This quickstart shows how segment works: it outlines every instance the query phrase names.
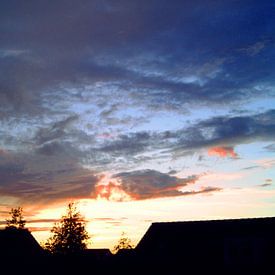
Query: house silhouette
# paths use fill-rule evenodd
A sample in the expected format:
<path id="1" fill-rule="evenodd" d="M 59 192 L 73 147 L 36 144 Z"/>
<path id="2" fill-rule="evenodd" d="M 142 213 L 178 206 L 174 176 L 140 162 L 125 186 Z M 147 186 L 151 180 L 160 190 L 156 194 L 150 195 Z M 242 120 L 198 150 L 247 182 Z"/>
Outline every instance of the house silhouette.
<path id="1" fill-rule="evenodd" d="M 34 257 L 39 256 L 45 253 L 45 252 L 39 244 L 32 235 L 28 229 L 18 229 L 14 227 L 9 227 L 3 230 L 0 230 L 0 252 L 1 258 L 18 257 Z"/>
<path id="2" fill-rule="evenodd" d="M 37 271 L 41 269 L 46 253 L 27 229 L 18 229 L 14 227 L 10 227 L 0 231 L 0 274 L 26 274 L 24 273 L 33 274 L 38 274 Z M 41 270 L 40 274 L 47 274 L 42 271 Z"/>
<path id="3" fill-rule="evenodd" d="M 275 218 L 254 218 L 250 219 L 242 219 L 199 221 L 171 222 L 153 223 L 139 243 L 136 248 L 137 259 L 145 265 L 153 270 L 157 267 L 159 271 L 163 272 L 165 270 L 176 271 L 181 267 L 196 274 L 206 271 L 219 274 L 234 274 L 275 274 L 275 270 L 271 273 L 271 268 L 275 257 Z M 261 273 L 264 269 L 266 273 Z"/>
<path id="4" fill-rule="evenodd" d="M 36 241 L 28 230 L 24 229 L 8 228 L 0 231 L 0 259 L 1 265 L 0 274 L 15 274 L 27 272 L 29 274 L 80 274 L 84 273 L 91 274 L 163 274 L 168 275 L 185 274 L 190 275 L 195 274 L 230 275 L 235 274 L 248 275 L 275 275 L 274 263 L 275 255 L 275 217 L 268 218 L 237 219 L 225 220 L 195 221 L 153 223 L 140 241 L 135 249 L 121 251 L 113 256 L 108 249 L 88 249 L 77 255 L 68 255 L 56 256 L 47 254 Z"/>

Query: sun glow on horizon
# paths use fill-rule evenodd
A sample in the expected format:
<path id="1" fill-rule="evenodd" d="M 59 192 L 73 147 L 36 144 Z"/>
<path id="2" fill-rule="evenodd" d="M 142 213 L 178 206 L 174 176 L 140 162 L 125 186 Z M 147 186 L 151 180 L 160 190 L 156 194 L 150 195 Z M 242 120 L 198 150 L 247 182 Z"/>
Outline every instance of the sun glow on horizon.
<path id="1" fill-rule="evenodd" d="M 91 248 L 107 248 L 112 249 L 117 242 L 122 232 L 126 232 L 134 244 L 137 244 L 151 224 L 153 222 L 218 219 L 272 216 L 275 210 L 275 202 L 271 200 L 275 195 L 275 190 L 268 190 L 253 188 L 246 188 L 240 189 L 232 188 L 213 194 L 207 194 L 182 197 L 167 198 L 163 198 L 141 201 L 128 201 L 120 202 L 103 199 L 94 200 L 90 199 L 83 199 L 76 202 L 79 210 L 86 220 L 86 227 L 91 239 L 89 246 Z M 50 218 L 58 220 L 63 213 L 64 215 L 65 206 L 48 209 L 41 209 L 40 213 L 32 218 L 41 219 Z M 38 229 L 41 224 L 41 230 L 34 231 L 33 234 L 39 242 L 45 241 L 50 235 L 49 229 L 55 222 L 35 224 Z M 271 210 L 266 211 L 267 208 Z"/>

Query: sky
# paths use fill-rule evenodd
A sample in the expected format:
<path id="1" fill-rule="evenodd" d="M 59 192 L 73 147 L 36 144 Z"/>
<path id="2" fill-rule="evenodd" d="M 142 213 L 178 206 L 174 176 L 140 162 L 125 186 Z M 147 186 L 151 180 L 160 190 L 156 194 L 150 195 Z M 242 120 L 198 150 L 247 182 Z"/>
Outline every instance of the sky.
<path id="1" fill-rule="evenodd" d="M 85 218 L 91 239 L 90 248 L 113 247 L 124 231 L 136 245 L 152 222 L 275 216 L 275 1 L 233 1 L 105 0 L 78 1 L 64 0 L 51 1 L 33 0 L 1 0 L 0 8 L 0 226 L 4 226 L 11 207 L 22 206 L 28 227 L 40 243 L 49 237 L 51 227 L 64 213 L 67 203 L 74 201 Z"/>

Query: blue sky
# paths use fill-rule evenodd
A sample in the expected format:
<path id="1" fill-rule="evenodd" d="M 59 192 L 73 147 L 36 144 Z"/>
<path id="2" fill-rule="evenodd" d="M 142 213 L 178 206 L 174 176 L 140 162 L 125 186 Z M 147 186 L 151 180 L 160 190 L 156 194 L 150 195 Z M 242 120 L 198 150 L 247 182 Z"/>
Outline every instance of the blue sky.
<path id="1" fill-rule="evenodd" d="M 71 200 L 95 203 L 115 203 L 123 214 L 123 203 L 147 203 L 152 200 L 156 208 L 165 200 L 168 208 L 174 203 L 184 206 L 185 200 L 193 200 L 197 212 L 186 218 L 202 218 L 198 212 L 212 203 L 216 197 L 228 194 L 228 201 L 217 216 L 204 214 L 203 218 L 226 218 L 241 216 L 235 211 L 230 212 L 230 203 L 239 203 L 246 194 L 248 203 L 241 212 L 243 216 L 268 216 L 275 208 L 274 170 L 275 160 L 275 65 L 275 20 L 274 16 L 275 4 L 271 1 L 101 1 L 69 1 L 61 0 L 51 3 L 44 1 L 1 1 L 0 8 L 0 205 L 4 218 L 11 206 L 23 205 L 30 221 L 48 208 L 53 210 Z M 155 221 L 170 217 L 165 214 L 145 219 Z M 134 232 L 134 226 L 142 231 L 138 221 L 133 223 L 129 233 Z M 204 206 L 198 201 L 203 195 L 207 198 Z M 249 211 L 249 205 L 254 205 L 256 210 Z M 231 191 L 237 192 L 235 197 L 231 198 Z M 183 219 L 178 209 L 178 219 Z M 87 205 L 84 213 L 90 213 Z M 44 220 L 49 214 L 41 214 Z"/>

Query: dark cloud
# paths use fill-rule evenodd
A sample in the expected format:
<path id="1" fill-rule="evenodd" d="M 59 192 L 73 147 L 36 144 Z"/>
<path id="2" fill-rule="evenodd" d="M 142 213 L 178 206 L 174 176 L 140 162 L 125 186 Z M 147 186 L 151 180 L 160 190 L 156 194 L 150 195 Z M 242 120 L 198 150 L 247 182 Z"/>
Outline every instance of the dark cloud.
<path id="1" fill-rule="evenodd" d="M 265 179 L 265 183 L 258 185 L 258 187 L 268 187 L 272 185 L 273 180 L 269 178 L 267 179 Z"/>
<path id="2" fill-rule="evenodd" d="M 100 149 L 100 151 L 107 152 L 114 155 L 127 156 L 142 153 L 149 150 L 166 149 L 171 153 L 182 154 L 192 153 L 196 150 L 212 148 L 216 148 L 217 154 L 221 152 L 232 157 L 237 156 L 233 149 L 235 145 L 258 141 L 273 141 L 275 134 L 275 110 L 270 110 L 266 112 L 250 116 L 234 116 L 236 117 L 224 116 L 216 117 L 209 119 L 203 120 L 189 127 L 174 131 L 167 131 L 158 133 L 154 132 L 149 132 L 131 133 L 127 135 L 122 135 L 111 141 L 106 142 Z"/>
<path id="3" fill-rule="evenodd" d="M 275 116 L 275 110 L 269 110 L 269 111 L 251 116 L 221 117 L 212 118 L 201 122 L 189 129 L 189 134 L 195 138 L 195 134 L 198 134 L 197 142 L 193 138 L 193 147 L 202 145 L 207 146 L 227 144 L 230 145 L 230 144 L 235 145 L 259 140 L 263 141 L 274 140 L 275 126 L 274 120 Z M 183 140 L 182 140 L 184 145 L 184 138 Z"/>
<path id="4" fill-rule="evenodd" d="M 22 179 L 22 177 L 26 179 L 28 176 L 24 174 L 23 175 L 24 168 L 24 164 L 21 160 L 17 159 L 14 155 L 9 152 L 0 151 L 0 171 L 1 185 L 8 185 L 13 182 Z"/>
<path id="5" fill-rule="evenodd" d="M 60 172 L 60 175 L 32 175 L 34 174 L 25 175 L 21 175 L 20 178 L 9 183 L 9 185 L 0 185 L 0 192 L 1 196 L 6 196 L 13 197 L 17 199 L 19 203 L 23 204 L 27 204 L 35 202 L 43 204 L 68 198 L 72 199 L 89 198 L 94 197 L 95 193 L 94 188 L 98 181 L 97 177 L 89 172 L 84 170 L 80 170 L 78 171 L 73 171 L 65 173 Z M 48 176 L 50 178 L 47 180 Z M 26 176 L 28 176 L 27 180 Z"/>
<path id="6" fill-rule="evenodd" d="M 69 108 L 67 103 L 74 101 L 83 102 L 83 87 L 100 83 L 109 87 L 109 97 L 118 87 L 123 93 L 122 100 L 130 95 L 144 105 L 161 108 L 167 107 L 180 109 L 183 103 L 191 102 L 212 104 L 232 101 L 253 96 L 267 96 L 267 89 L 263 87 L 274 83 L 272 76 L 274 50 L 273 33 L 274 19 L 271 12 L 275 6 L 269 1 L 215 2 L 194 1 L 190 3 L 175 0 L 172 6 L 169 1 L 119 1 L 115 3 L 111 1 L 82 1 L 77 3 L 62 1 L 53 4 L 40 1 L 29 1 L 28 5 L 23 5 L 17 2 L 4 1 L 1 5 L 1 35 L 0 52 L 1 64 L 0 68 L 1 82 L 0 95 L 2 116 L 21 114 L 38 115 L 52 112 L 52 106 Z M 263 85 L 260 91 L 253 87 L 259 84 Z M 72 87 L 78 88 L 77 92 L 69 92 Z M 91 91 L 88 97 L 93 98 L 96 94 Z M 275 91 L 269 91 L 273 96 Z"/>
<path id="7" fill-rule="evenodd" d="M 275 116 L 275 110 L 268 110 L 270 111 L 250 116 L 241 116 L 231 117 L 226 116 L 216 117 L 202 121 L 186 129 L 177 132 L 178 140 L 174 148 L 175 152 L 182 152 L 214 147 L 221 146 L 221 148 L 226 148 L 231 150 L 231 154 L 235 155 L 236 153 L 232 151 L 234 146 L 236 145 L 258 141 L 270 141 L 274 140 L 275 128 L 274 120 Z"/>
<path id="8" fill-rule="evenodd" d="M 140 200 L 156 198 L 177 196 L 188 195 L 193 195 L 201 193 L 205 193 L 214 191 L 218 191 L 221 189 L 214 187 L 204 188 L 198 191 L 180 191 L 179 189 L 184 187 L 190 184 L 194 184 L 200 177 L 194 175 L 186 178 L 179 178 L 168 174 L 162 173 L 158 171 L 147 169 L 149 170 L 139 170 L 130 172 L 126 172 L 113 175 L 113 178 L 119 179 L 120 183 L 121 183 L 120 188 L 129 195 L 130 195 L 132 199 Z"/>
<path id="9" fill-rule="evenodd" d="M 124 155 L 131 155 L 142 152 L 146 150 L 150 144 L 151 140 L 151 136 L 150 133 L 144 132 L 140 132 L 138 133 L 131 133 L 128 135 L 121 135 L 116 139 L 113 141 L 106 141 L 104 145 L 100 148 L 100 151 L 107 153 L 113 154 Z"/>
<path id="10" fill-rule="evenodd" d="M 72 123 L 76 121 L 77 121 L 78 117 L 77 115 L 72 115 L 60 121 L 54 123 L 49 127 L 39 129 L 35 137 L 35 141 L 38 145 L 43 144 L 47 142 L 53 141 L 61 138 L 65 136 L 66 134 L 66 128 Z"/>
<path id="11" fill-rule="evenodd" d="M 266 183 L 259 186 L 263 187 L 267 187 L 273 185 L 270 183 Z"/>
<path id="12" fill-rule="evenodd" d="M 266 183 L 258 185 L 258 187 L 268 187 L 272 185 L 272 183 Z"/>
<path id="13" fill-rule="evenodd" d="M 40 147 L 38 147 L 37 152 L 37 153 L 48 156 L 59 155 L 61 154 L 74 157 L 76 152 L 78 153 L 76 149 L 73 147 L 72 147 L 70 143 L 65 144 L 67 143 L 54 142 L 50 142 L 52 143 L 48 143 Z"/>
<path id="14" fill-rule="evenodd" d="M 6 152 L 2 154 L 0 160 L 0 176 L 1 180 L 0 187 L 0 195 L 13 197 L 19 200 L 19 202 L 26 203 L 39 202 L 44 203 L 47 201 L 53 201 L 71 197 L 72 199 L 86 197 L 94 196 L 95 193 L 94 188 L 99 179 L 92 171 L 82 168 L 75 158 L 68 158 L 64 153 L 59 155 L 55 152 L 54 155 L 47 153 L 46 156 L 38 154 L 28 153 Z"/>
<path id="15" fill-rule="evenodd" d="M 167 173 L 170 175 L 173 175 L 177 173 L 177 171 L 175 170 L 171 170 Z"/>
<path id="16" fill-rule="evenodd" d="M 182 196 L 183 195 L 185 196 L 190 195 L 204 194 L 220 191 L 222 191 L 222 188 L 217 187 L 213 187 L 209 186 L 207 187 L 202 187 L 200 190 L 196 191 L 186 191 L 182 192 Z"/>

